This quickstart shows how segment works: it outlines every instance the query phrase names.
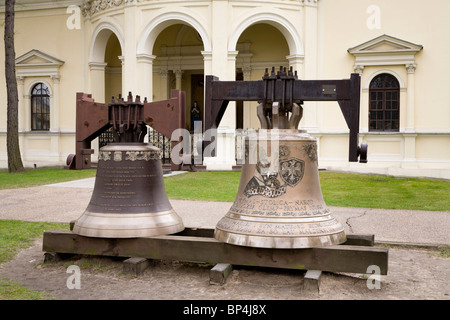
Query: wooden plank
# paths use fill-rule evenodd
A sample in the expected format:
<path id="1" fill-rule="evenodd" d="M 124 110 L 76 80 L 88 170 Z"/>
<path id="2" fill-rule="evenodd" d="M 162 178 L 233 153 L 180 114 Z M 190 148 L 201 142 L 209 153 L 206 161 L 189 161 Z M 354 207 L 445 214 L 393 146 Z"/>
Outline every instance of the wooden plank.
<path id="1" fill-rule="evenodd" d="M 266 267 L 308 270 L 319 270 L 333 272 L 367 273 L 367 268 L 371 265 L 377 265 L 381 270 L 381 275 L 386 275 L 388 266 L 388 249 L 363 246 L 341 245 L 318 248 L 296 249 L 274 249 L 246 247 L 227 244 L 208 237 L 177 236 L 173 235 L 147 238 L 117 239 L 99 238 L 93 238 L 76 235 L 70 231 L 48 231 L 44 233 L 43 246 L 43 251 L 50 252 L 123 257 L 141 257 L 150 259 L 184 261 L 215 264 L 220 263 L 227 263 L 234 265 Z"/>
<path id="2" fill-rule="evenodd" d="M 202 237 L 206 237 L 213 238 L 214 236 L 214 229 L 208 228 L 190 228 L 186 227 L 184 230 L 178 233 L 177 233 L 173 235 L 182 236 Z"/>

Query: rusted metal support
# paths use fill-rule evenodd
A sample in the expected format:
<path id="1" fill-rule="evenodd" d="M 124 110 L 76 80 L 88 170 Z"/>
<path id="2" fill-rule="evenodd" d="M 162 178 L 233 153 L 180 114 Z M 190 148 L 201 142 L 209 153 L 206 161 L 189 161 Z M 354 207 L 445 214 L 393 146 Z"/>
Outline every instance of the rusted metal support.
<path id="1" fill-rule="evenodd" d="M 172 90 L 170 99 L 160 101 L 148 102 L 145 98 L 142 103 L 137 95 L 134 102 L 130 93 L 126 101 L 119 98 L 117 102 L 115 100 L 108 104 L 95 102 L 91 94 L 81 93 L 77 93 L 76 98 L 76 153 L 68 156 L 67 161 L 68 168 L 78 170 L 90 168 L 90 156 L 93 152 L 91 146 L 91 142 L 111 127 L 116 126 L 118 130 L 123 130 L 130 126 L 137 126 L 139 121 L 155 129 L 166 137 L 170 139 L 174 130 L 180 128 L 185 128 L 185 92 L 177 90 Z M 124 112 L 113 112 L 112 108 L 120 104 L 125 104 L 130 108 L 124 108 Z M 171 170 L 180 170 L 181 166 L 171 163 Z M 172 141 L 172 146 L 176 145 L 180 141 Z"/>

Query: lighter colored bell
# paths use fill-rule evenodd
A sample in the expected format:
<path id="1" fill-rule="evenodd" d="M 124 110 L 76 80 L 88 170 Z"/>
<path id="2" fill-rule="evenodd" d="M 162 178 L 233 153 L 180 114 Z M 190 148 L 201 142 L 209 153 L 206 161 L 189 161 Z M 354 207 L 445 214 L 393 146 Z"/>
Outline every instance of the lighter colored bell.
<path id="1" fill-rule="evenodd" d="M 94 189 L 89 205 L 83 214 L 74 224 L 73 232 L 84 236 L 106 238 L 126 238 L 145 237 L 172 234 L 182 231 L 184 227 L 182 220 L 173 209 L 166 194 L 160 157 L 160 150 L 150 144 L 139 143 L 112 143 L 100 149 L 99 153 L 98 166 Z"/>
<path id="2" fill-rule="evenodd" d="M 217 224 L 215 230 L 215 238 L 220 241 L 235 245 L 266 248 L 305 248 L 327 246 L 343 243 L 346 239 L 343 227 L 338 221 L 333 218 L 330 211 L 325 204 L 321 190 L 318 172 L 317 146 L 316 139 L 302 130 L 294 129 L 270 129 L 255 131 L 247 136 L 245 148 L 245 163 L 242 168 L 238 192 L 235 200 L 229 211 Z"/>

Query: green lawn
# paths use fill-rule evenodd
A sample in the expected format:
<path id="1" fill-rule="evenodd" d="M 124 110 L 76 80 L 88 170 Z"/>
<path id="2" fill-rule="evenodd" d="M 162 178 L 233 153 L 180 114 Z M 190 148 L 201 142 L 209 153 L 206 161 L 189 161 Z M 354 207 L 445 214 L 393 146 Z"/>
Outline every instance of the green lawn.
<path id="1" fill-rule="evenodd" d="M 87 178 L 95 176 L 96 172 L 96 169 L 82 170 L 67 170 L 60 168 L 43 168 L 41 169 L 27 169 L 26 171 L 18 173 L 10 173 L 4 170 L 0 170 L 0 189 L 12 189 L 37 186 L 67 181 Z"/>
<path id="2" fill-rule="evenodd" d="M 438 211 L 450 211 L 450 181 L 415 178 L 399 178 L 386 176 L 353 174 L 326 172 L 320 172 L 320 178 L 323 195 L 326 203 L 331 206 L 341 206 L 371 208 L 402 209 Z"/>
<path id="3" fill-rule="evenodd" d="M 32 245 L 34 240 L 43 235 L 43 232 L 47 230 L 62 229 L 67 229 L 69 228 L 68 224 L 51 223 L 41 222 L 32 222 L 12 220 L 0 220 L 0 263 L 7 261 L 13 257 L 21 249 L 26 248 Z"/>
<path id="4" fill-rule="evenodd" d="M 445 181 L 429 179 L 407 178 L 397 178 L 385 176 L 373 175 L 352 174 L 320 171 L 319 175 L 322 191 L 326 204 L 332 206 L 397 209 L 427 210 L 434 211 L 450 211 L 450 181 Z M 234 201 L 239 184 L 240 172 L 230 172 L 196 172 L 165 178 L 166 191 L 169 198 L 180 199 L 216 201 Z"/>
<path id="5" fill-rule="evenodd" d="M 24 287 L 17 283 L 8 280 L 0 279 L 0 300 L 53 300 L 50 294 L 46 292 L 42 292 L 34 290 Z"/>
<path id="6" fill-rule="evenodd" d="M 68 229 L 68 225 L 66 224 L 38 222 L 31 222 L 11 220 L 0 220 L 0 263 L 5 262 L 13 258 L 20 250 L 31 246 L 37 238 L 42 236 L 43 232 L 47 230 L 64 229 Z M 32 290 L 22 286 L 20 284 L 4 279 L 0 279 L 0 300 L 47 300 L 52 298 L 48 293 Z"/>
<path id="7" fill-rule="evenodd" d="M 208 172 L 204 172 L 190 172 L 183 174 L 165 178 L 165 182 L 166 192 L 169 198 L 178 199 L 197 200 L 234 202 L 238 188 L 240 177 L 240 172 L 232 171 L 220 171 Z"/>

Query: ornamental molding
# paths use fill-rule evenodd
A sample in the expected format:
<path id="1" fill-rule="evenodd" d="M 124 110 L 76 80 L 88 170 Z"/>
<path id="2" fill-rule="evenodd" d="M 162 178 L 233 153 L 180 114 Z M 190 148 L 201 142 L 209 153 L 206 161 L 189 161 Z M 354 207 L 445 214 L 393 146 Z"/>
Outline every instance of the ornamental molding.
<path id="1" fill-rule="evenodd" d="M 81 6 L 81 12 L 84 17 L 89 17 L 97 13 L 111 8 L 118 7 L 122 5 L 131 5 L 136 4 L 140 2 L 146 1 L 148 0 L 84 0 Z"/>
<path id="2" fill-rule="evenodd" d="M 61 60 L 35 49 L 33 49 L 15 59 L 16 75 L 18 77 L 50 76 L 59 77 L 59 69 L 65 62 Z"/>
<path id="3" fill-rule="evenodd" d="M 118 7 L 122 5 L 132 5 L 150 0 L 83 0 L 83 2 L 81 5 L 81 12 L 83 16 L 88 18 L 97 13 L 108 9 Z M 317 7 L 318 1 L 320 0 L 283 0 L 282 2 L 301 2 L 304 6 L 308 6 Z"/>
<path id="4" fill-rule="evenodd" d="M 368 41 L 349 49 L 347 51 L 355 57 L 355 63 L 354 67 L 355 71 L 363 73 L 362 72 L 365 66 L 396 65 L 415 66 L 415 54 L 422 50 L 423 46 L 400 39 L 385 34 L 383 35 Z"/>

